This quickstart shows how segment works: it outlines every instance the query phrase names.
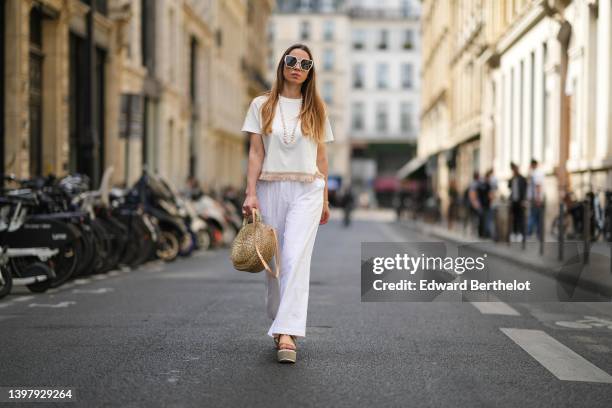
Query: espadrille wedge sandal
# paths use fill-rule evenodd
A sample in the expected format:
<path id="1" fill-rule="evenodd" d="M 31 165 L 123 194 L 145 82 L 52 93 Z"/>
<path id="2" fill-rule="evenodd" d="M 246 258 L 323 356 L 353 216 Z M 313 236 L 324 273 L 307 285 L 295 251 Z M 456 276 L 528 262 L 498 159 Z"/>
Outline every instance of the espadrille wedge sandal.
<path id="1" fill-rule="evenodd" d="M 277 352 L 277 358 L 278 362 L 283 363 L 296 363 L 296 345 L 289 343 L 280 343 L 280 335 L 274 336 L 274 340 L 276 344 Z M 290 335 L 294 343 L 297 345 L 296 336 Z"/>

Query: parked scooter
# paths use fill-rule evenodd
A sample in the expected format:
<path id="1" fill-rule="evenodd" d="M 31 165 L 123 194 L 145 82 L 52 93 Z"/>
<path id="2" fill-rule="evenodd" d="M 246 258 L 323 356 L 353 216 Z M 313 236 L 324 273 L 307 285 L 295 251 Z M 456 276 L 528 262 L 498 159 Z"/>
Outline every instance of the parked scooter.
<path id="1" fill-rule="evenodd" d="M 159 178 L 145 170 L 141 177 L 130 191 L 130 195 L 138 200 L 142 206 L 144 212 L 150 215 L 155 219 L 160 231 L 160 236 L 157 256 L 167 262 L 174 261 L 181 253 L 185 255 L 190 254 L 193 249 L 193 241 L 192 236 L 186 226 L 185 220 L 179 212 L 173 193 L 161 182 Z"/>
<path id="2" fill-rule="evenodd" d="M 214 247 L 220 247 L 226 245 L 230 245 L 238 231 L 231 219 L 226 216 L 226 208 L 208 195 L 204 194 L 194 203 L 194 207 L 198 215 L 203 218 L 210 227 L 212 243 Z"/>

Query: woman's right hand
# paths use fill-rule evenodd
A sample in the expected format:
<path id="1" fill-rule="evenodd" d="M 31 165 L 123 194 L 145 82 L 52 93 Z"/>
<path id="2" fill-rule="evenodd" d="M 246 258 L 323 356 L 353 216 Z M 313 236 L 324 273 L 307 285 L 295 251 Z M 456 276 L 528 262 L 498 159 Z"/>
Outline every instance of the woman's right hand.
<path id="1" fill-rule="evenodd" d="M 255 208 L 259 209 L 259 204 L 257 196 L 253 194 L 254 195 L 247 195 L 245 199 L 244 203 L 242 207 L 243 216 L 250 216 L 253 208 Z"/>

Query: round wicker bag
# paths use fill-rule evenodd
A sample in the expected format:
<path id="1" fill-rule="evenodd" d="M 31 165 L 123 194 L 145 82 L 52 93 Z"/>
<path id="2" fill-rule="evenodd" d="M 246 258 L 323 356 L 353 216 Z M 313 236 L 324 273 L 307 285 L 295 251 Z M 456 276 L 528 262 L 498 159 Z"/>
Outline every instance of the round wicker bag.
<path id="1" fill-rule="evenodd" d="M 235 269 L 242 271 L 255 273 L 260 272 L 265 269 L 269 273 L 276 278 L 279 276 L 279 267 L 278 256 L 275 257 L 276 274 L 272 271 L 269 265 L 273 256 L 279 254 L 279 247 L 275 229 L 272 227 L 263 223 L 258 209 L 254 208 L 251 217 L 244 217 L 242 227 L 234 239 L 231 250 L 231 260 Z M 249 218 L 251 218 L 251 222 L 247 222 Z"/>

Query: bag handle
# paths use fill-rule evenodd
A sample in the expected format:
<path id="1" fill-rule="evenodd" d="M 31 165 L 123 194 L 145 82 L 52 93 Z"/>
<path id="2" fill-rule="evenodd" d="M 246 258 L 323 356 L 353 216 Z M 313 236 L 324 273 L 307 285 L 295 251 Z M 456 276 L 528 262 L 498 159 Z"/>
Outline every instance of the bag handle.
<path id="1" fill-rule="evenodd" d="M 261 221 L 261 214 L 260 214 L 258 209 L 256 208 L 252 208 L 251 214 L 252 215 L 243 217 L 243 220 L 242 227 L 244 227 L 249 219 L 250 217 L 253 221 L 253 223 L 256 223 L 258 220 L 258 218 L 260 223 Z"/>
<path id="2" fill-rule="evenodd" d="M 273 278 L 277 279 L 280 275 L 280 259 L 279 261 L 280 254 L 280 250 L 279 243 L 276 232 L 275 228 L 271 228 L 275 242 L 276 250 L 274 257 L 276 274 L 272 270 L 268 264 L 263 257 L 259 249 L 257 242 L 255 244 L 255 248 L 258 256 L 263 265 L 266 270 Z M 254 215 L 254 219 L 258 218 Z M 257 211 L 254 208 L 253 211 Z"/>

